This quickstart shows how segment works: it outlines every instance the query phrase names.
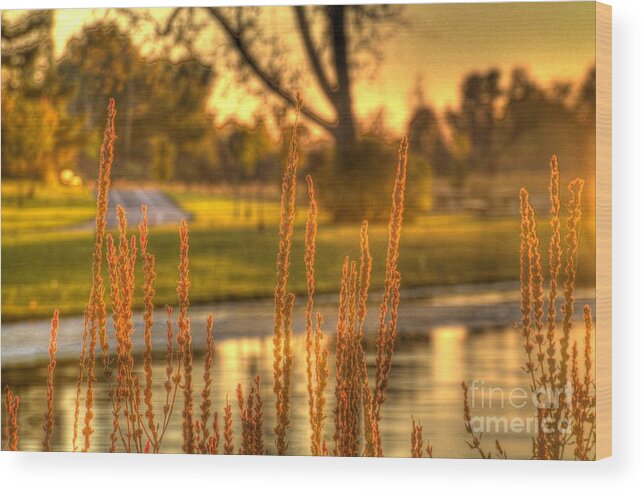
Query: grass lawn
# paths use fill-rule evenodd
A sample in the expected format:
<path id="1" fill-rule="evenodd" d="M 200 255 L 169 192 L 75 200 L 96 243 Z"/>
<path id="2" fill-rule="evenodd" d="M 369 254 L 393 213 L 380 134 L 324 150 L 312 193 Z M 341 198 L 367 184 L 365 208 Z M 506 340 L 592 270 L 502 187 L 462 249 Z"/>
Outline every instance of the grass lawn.
<path id="1" fill-rule="evenodd" d="M 86 187 L 79 188 L 51 185 L 45 186 L 41 184 L 37 185 L 34 197 L 26 199 L 22 206 L 18 206 L 18 186 L 16 182 L 2 182 L 2 236 L 18 234 L 29 231 L 49 231 L 80 224 L 92 219 L 95 213 L 95 199 L 91 191 Z"/>
<path id="2" fill-rule="evenodd" d="M 91 257 L 93 234 L 85 231 L 60 231 L 60 227 L 87 220 L 93 213 L 91 193 L 85 189 L 42 195 L 22 209 L 6 205 L 3 184 L 2 236 L 2 316 L 5 321 L 50 316 L 55 307 L 64 315 L 81 313 L 85 305 L 91 284 Z M 224 299 L 271 296 L 273 292 L 277 246 L 278 203 L 266 203 L 266 227 L 259 231 L 254 217 L 233 218 L 231 200 L 224 194 L 180 191 L 171 193 L 174 199 L 195 217 L 190 229 L 191 300 L 195 305 Z M 421 218 L 404 225 L 399 264 L 405 286 L 518 280 L 518 238 L 519 224 L 517 218 L 481 218 L 470 215 L 435 215 Z M 338 289 L 341 267 L 345 255 L 359 257 L 359 224 L 343 225 L 330 224 L 322 218 L 318 234 L 316 274 L 318 291 L 334 291 Z M 150 237 L 150 248 L 157 258 L 157 305 L 175 304 L 178 256 L 178 227 L 153 228 Z M 298 200 L 299 212 L 293 247 L 290 286 L 297 293 L 305 293 L 303 246 L 306 200 Z M 579 276 L 580 282 L 594 282 L 594 221 L 586 220 L 582 230 Z M 374 258 L 373 289 L 380 289 L 387 238 L 387 224 L 371 224 L 370 228 L 371 250 Z M 549 234 L 543 229 L 543 239 Z"/>

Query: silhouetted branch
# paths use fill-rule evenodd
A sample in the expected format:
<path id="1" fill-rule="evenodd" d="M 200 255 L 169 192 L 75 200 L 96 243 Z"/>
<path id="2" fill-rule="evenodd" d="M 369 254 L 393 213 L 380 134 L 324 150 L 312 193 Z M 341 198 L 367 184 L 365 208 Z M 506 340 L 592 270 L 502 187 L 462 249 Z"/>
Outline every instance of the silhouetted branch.
<path id="1" fill-rule="evenodd" d="M 332 86 L 321 65 L 321 58 L 314 44 L 310 31 L 309 24 L 306 17 L 305 8 L 302 6 L 294 6 L 297 20 L 307 54 L 320 86 L 331 102 L 336 106 L 336 86 Z"/>
<path id="2" fill-rule="evenodd" d="M 261 67 L 258 62 L 250 52 L 243 40 L 240 34 L 228 21 L 217 8 L 207 6 L 206 10 L 221 26 L 247 65 L 272 92 L 278 95 L 287 102 L 294 107 L 298 105 L 296 96 L 290 93 L 281 87 L 276 80 Z M 335 129 L 336 123 L 329 121 L 318 114 L 307 106 L 301 106 L 301 113 L 312 121 L 316 123 L 329 132 L 333 133 Z"/>

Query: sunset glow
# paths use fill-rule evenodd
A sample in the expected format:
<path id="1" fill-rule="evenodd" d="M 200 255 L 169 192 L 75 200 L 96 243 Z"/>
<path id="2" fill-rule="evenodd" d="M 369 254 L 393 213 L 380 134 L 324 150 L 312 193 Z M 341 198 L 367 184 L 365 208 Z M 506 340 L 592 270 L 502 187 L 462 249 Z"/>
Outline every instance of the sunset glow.
<path id="1" fill-rule="evenodd" d="M 485 70 L 492 66 L 499 68 L 505 75 L 516 66 L 528 68 L 538 82 L 581 80 L 594 62 L 594 4 L 590 2 L 566 2 L 557 4 L 545 3 L 527 5 L 518 3 L 406 5 L 399 24 L 391 26 L 391 37 L 382 45 L 383 60 L 370 77 L 356 79 L 354 94 L 357 115 L 364 119 L 383 108 L 387 127 L 396 132 L 401 132 L 406 124 L 416 88 L 421 87 L 427 102 L 440 109 L 457 104 L 460 84 L 464 75 L 475 70 Z M 235 84 L 233 73 L 223 71 L 214 82 L 210 104 L 219 125 L 232 117 L 248 121 L 261 109 L 262 102 Z M 64 56 L 66 43 L 86 25 L 107 15 L 114 16 L 103 9 L 62 9 L 56 11 L 54 32 L 55 50 L 58 57 Z M 286 39 L 294 58 L 303 64 L 302 41 L 293 26 L 294 21 L 291 7 L 264 7 L 262 14 L 270 30 Z M 312 84 L 303 84 L 305 98 L 322 111 L 328 106 L 319 89 Z M 159 20 L 165 19 L 171 9 L 149 9 L 153 17 Z M 138 38 L 145 38 L 145 33 L 138 32 Z M 538 24 L 539 30 L 529 29 Z M 211 34 L 220 38 L 222 33 Z"/>

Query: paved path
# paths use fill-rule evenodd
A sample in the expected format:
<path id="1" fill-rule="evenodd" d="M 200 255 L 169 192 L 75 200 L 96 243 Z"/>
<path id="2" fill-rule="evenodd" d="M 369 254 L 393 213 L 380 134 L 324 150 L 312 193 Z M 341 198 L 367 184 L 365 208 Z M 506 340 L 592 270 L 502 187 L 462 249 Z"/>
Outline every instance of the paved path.
<path id="1" fill-rule="evenodd" d="M 117 227 L 116 205 L 121 205 L 126 209 L 128 224 L 139 224 L 141 219 L 141 205 L 145 204 L 148 208 L 148 225 L 153 226 L 171 224 L 177 224 L 183 219 L 189 220 L 190 215 L 182 209 L 163 192 L 157 189 L 135 188 L 111 188 L 109 199 L 109 207 L 107 215 L 107 228 L 112 229 Z M 94 220 L 83 224 L 78 228 L 85 229 L 94 229 Z"/>
<path id="2" fill-rule="evenodd" d="M 507 327 L 520 319 L 520 309 L 516 282 L 446 287 L 428 287 L 403 290 L 399 316 L 399 337 L 415 337 L 436 328 L 447 326 L 462 326 L 474 331 Z M 274 315 L 272 298 L 255 300 L 222 302 L 207 306 L 197 306 L 190 308 L 195 350 L 203 350 L 205 319 L 211 311 L 215 316 L 215 339 L 271 336 Z M 49 324 L 48 320 L 2 323 L 2 366 L 11 366 L 17 364 L 38 364 L 47 359 Z M 76 316 L 61 319 L 58 340 L 58 356 L 60 360 L 78 358 L 83 330 L 83 317 Z M 317 295 L 315 309 L 324 315 L 326 333 L 333 335 L 337 319 L 337 295 Z M 153 332 L 153 346 L 162 351 L 165 346 L 165 314 L 161 308 L 155 312 L 155 328 Z M 369 306 L 366 324 L 369 338 L 373 338 L 377 325 L 379 294 L 374 292 L 369 298 Z M 305 331 L 304 318 L 305 296 L 297 296 L 293 329 L 297 334 Z M 582 323 L 582 304 L 589 303 L 594 310 L 593 291 L 578 291 L 577 296 L 577 307 L 575 317 L 578 323 Z M 134 350 L 139 352 L 143 349 L 142 320 L 140 313 L 135 313 Z M 109 332 L 113 331 L 110 315 Z"/>

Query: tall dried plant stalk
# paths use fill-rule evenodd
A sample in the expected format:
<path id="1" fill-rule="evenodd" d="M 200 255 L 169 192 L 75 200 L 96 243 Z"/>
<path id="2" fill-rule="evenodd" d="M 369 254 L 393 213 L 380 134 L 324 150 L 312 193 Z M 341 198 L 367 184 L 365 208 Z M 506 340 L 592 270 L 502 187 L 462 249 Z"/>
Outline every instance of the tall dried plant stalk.
<path id="1" fill-rule="evenodd" d="M 334 439 L 335 443 L 334 454 L 340 456 L 357 456 L 359 452 L 360 421 L 361 405 L 361 379 L 357 334 L 355 329 L 356 313 L 357 278 L 357 268 L 355 262 L 346 257 L 343 265 L 340 292 L 338 322 L 337 326 L 335 388 L 336 401 L 335 410 L 335 430 Z"/>
<path id="2" fill-rule="evenodd" d="M 17 451 L 19 442 L 19 434 L 18 413 L 20 405 L 20 398 L 12 392 L 8 385 L 4 387 L 4 401 L 6 416 L 5 437 L 6 435 L 6 450 L 13 451 Z"/>
<path id="3" fill-rule="evenodd" d="M 136 236 L 127 239 L 127 221 L 125 209 L 119 205 L 117 210 L 119 237 L 117 250 L 111 235 L 107 235 L 107 259 L 110 282 L 110 294 L 112 302 L 112 314 L 116 339 L 117 371 L 116 388 L 109 389 L 112 402 L 113 423 L 111 451 L 115 451 L 116 436 L 120 435 L 125 451 L 135 450 L 139 452 L 143 452 L 143 423 L 140 413 L 140 387 L 134 372 L 133 341 L 134 326 L 133 317 L 133 301 L 135 290 L 135 267 L 137 251 Z M 124 421 L 119 420 L 121 409 Z M 147 237 L 144 242 L 147 249 Z M 149 285 L 143 289 L 150 289 Z M 147 436 L 151 442 L 151 436 Z"/>
<path id="4" fill-rule="evenodd" d="M 372 257 L 370 253 L 370 249 L 368 235 L 368 222 L 364 219 L 360 233 L 360 265 L 358 295 L 357 318 L 358 327 L 356 348 L 362 387 L 363 419 L 365 451 L 366 456 L 375 456 L 373 434 L 378 432 L 373 416 L 373 397 L 369 381 L 364 344 L 364 322 L 366 317 L 368 296 L 372 266 Z"/>
<path id="5" fill-rule="evenodd" d="M 50 333 L 49 356 L 47 387 L 47 409 L 44 415 L 43 429 L 44 433 L 43 442 L 43 451 L 51 451 L 51 439 L 54 427 L 54 375 L 56 364 L 57 338 L 59 327 L 59 311 L 55 309 L 51 322 Z"/>
<path id="6" fill-rule="evenodd" d="M 228 397 L 226 394 L 226 402 L 224 408 L 224 430 L 223 434 L 224 440 L 223 448 L 226 455 L 230 455 L 234 453 L 233 434 L 233 428 L 232 413 L 231 406 L 228 399 Z"/>
<path id="7" fill-rule="evenodd" d="M 433 458 L 433 449 L 428 439 L 426 446 L 424 448 L 423 427 L 418 419 L 417 423 L 413 415 L 411 418 L 412 422 L 411 441 L 411 457 L 416 458 L 423 458 L 425 451 L 428 458 Z"/>
<path id="8" fill-rule="evenodd" d="M 305 261 L 308 296 L 308 300 L 306 308 L 306 367 L 309 413 L 309 420 L 311 428 L 311 455 L 320 456 L 325 453 L 326 445 L 323 438 L 323 430 L 325 419 L 325 390 L 328 383 L 329 373 L 327 365 L 328 349 L 323 346 L 323 317 L 318 312 L 316 327 L 313 321 L 315 281 L 315 274 L 314 265 L 315 259 L 318 209 L 312 176 L 306 176 L 309 198 L 305 237 Z"/>
<path id="9" fill-rule="evenodd" d="M 469 391 L 468 386 L 465 382 L 462 382 L 463 396 L 463 413 L 465 429 L 470 437 L 470 441 L 465 441 L 471 449 L 476 451 L 483 459 L 491 459 L 491 452 L 486 452 L 481 448 L 482 433 L 477 433 L 473 431 L 471 410 L 469 404 L 468 395 Z"/>
<path id="10" fill-rule="evenodd" d="M 315 365 L 314 356 L 314 338 L 313 315 L 314 306 L 315 276 L 314 268 L 317 226 L 317 205 L 312 177 L 309 174 L 306 178 L 308 187 L 309 203 L 305 232 L 305 249 L 304 260 L 306 271 L 306 279 L 308 295 L 308 299 L 306 309 L 306 368 L 309 414 L 309 420 L 311 428 L 311 455 L 318 456 L 321 445 L 317 440 L 315 433 L 316 421 L 316 413 L 314 379 Z"/>
<path id="11" fill-rule="evenodd" d="M 219 451 L 220 434 L 219 425 L 219 416 L 218 412 L 214 412 L 213 416 L 212 433 L 208 442 L 207 454 L 211 454 L 216 455 Z"/>
<path id="12" fill-rule="evenodd" d="M 373 427 L 373 445 L 376 456 L 382 456 L 381 437 L 379 433 L 379 422 L 381 418 L 381 407 L 386 398 L 385 394 L 388 384 L 397 329 L 397 322 L 401 277 L 397 267 L 404 209 L 404 196 L 406 184 L 406 176 L 408 149 L 408 140 L 405 136 L 400 143 L 397 171 L 392 196 L 392 208 L 389 221 L 384 291 L 380 305 L 379 330 L 376 342 L 377 351 L 376 364 L 376 378 L 373 393 L 372 411 Z"/>
<path id="13" fill-rule="evenodd" d="M 561 238 L 560 199 L 560 172 L 557 156 L 550 159 L 550 218 L 551 236 L 549 242 L 549 287 L 546 326 L 545 321 L 542 262 L 535 212 L 526 189 L 520 189 L 520 281 L 523 345 L 527 360 L 524 368 L 530 378 L 532 391 L 539 391 L 541 395 L 546 395 L 536 412 L 537 430 L 532 446 L 534 458 L 560 460 L 566 457 L 566 446 L 572 446 L 575 459 L 590 459 L 595 440 L 595 386 L 592 370 L 592 318 L 589 306 L 584 307 L 585 335 L 583 355 L 584 372 L 581 376 L 581 356 L 577 345 L 570 347 L 573 319 L 580 230 L 583 180 L 575 178 L 568 186 L 570 196 L 567 206 L 568 215 L 564 242 Z M 465 428 L 472 437 L 471 446 L 487 457 L 479 448 L 480 436 L 474 435 L 466 421 L 470 411 L 465 394 Z M 564 300 L 560 310 L 563 318 L 558 320 L 557 299 L 561 269 L 565 275 L 563 286 Z M 499 458 L 507 457 L 500 443 L 496 442 L 496 453 Z M 561 432 L 571 420 L 572 433 Z M 547 428 L 555 430 L 547 433 Z"/>
<path id="14" fill-rule="evenodd" d="M 565 260 L 564 264 L 565 276 L 563 287 L 565 302 L 563 306 L 563 317 L 562 324 L 563 334 L 560 340 L 560 351 L 561 357 L 560 364 L 559 383 L 562 388 L 567 384 L 570 333 L 572 326 L 572 319 L 574 311 L 574 298 L 577 264 L 577 258 L 579 242 L 579 232 L 582 203 L 581 199 L 584 183 L 583 179 L 576 179 L 569 183 L 568 189 L 571 195 L 567 205 L 568 215 L 565 239 Z"/>
<path id="15" fill-rule="evenodd" d="M 182 357 L 176 357 L 177 367 L 175 371 L 174 364 L 175 360 L 174 341 L 174 324 L 172 319 L 173 311 L 172 307 L 165 305 L 167 318 L 166 323 L 166 345 L 167 349 L 166 358 L 166 376 L 164 385 L 165 393 L 165 400 L 163 408 L 163 421 L 155 452 L 158 452 L 170 422 L 170 419 L 174 409 L 178 391 L 182 378 Z"/>
<path id="16" fill-rule="evenodd" d="M 547 364 L 548 368 L 547 377 L 545 382 L 551 385 L 555 384 L 557 371 L 556 348 L 556 327 L 557 309 L 556 305 L 557 299 L 559 278 L 562 261 L 561 231 L 560 210 L 561 205 L 560 198 L 560 172 L 557 156 L 553 155 L 551 159 L 550 164 L 550 183 L 549 187 L 550 201 L 551 206 L 550 211 L 551 216 L 550 220 L 551 234 L 549 250 L 550 282 L 549 292 L 548 315 L 547 320 L 548 324 L 547 333 Z"/>
<path id="17" fill-rule="evenodd" d="M 139 228 L 139 239 L 141 254 L 143 265 L 143 293 L 144 311 L 143 315 L 144 321 L 144 341 L 145 345 L 144 354 L 144 373 L 145 377 L 144 400 L 146 407 L 145 415 L 147 419 L 149 429 L 151 436 L 152 445 L 156 450 L 158 443 L 158 425 L 156 422 L 153 403 L 152 332 L 154 324 L 154 303 L 156 274 L 155 269 L 155 256 L 148 251 L 148 229 L 147 208 L 144 204 L 141 208 L 142 216 Z"/>
<path id="18" fill-rule="evenodd" d="M 84 320 L 83 324 L 84 328 L 78 366 L 79 368 L 76 383 L 76 390 L 74 410 L 74 419 L 72 439 L 72 450 L 75 452 L 78 448 L 77 442 L 78 434 L 78 427 L 80 412 L 81 398 L 82 388 L 85 370 L 88 333 L 89 329 L 89 318 L 87 308 L 84 313 Z"/>
<path id="19" fill-rule="evenodd" d="M 298 120 L 301 108 L 301 99 L 298 98 L 295 117 L 287 161 L 282 181 L 281 192 L 279 238 L 279 247 L 276 264 L 277 268 L 274 298 L 275 310 L 273 337 L 273 353 L 274 357 L 273 368 L 273 389 L 276 399 L 276 423 L 275 430 L 277 451 L 279 455 L 285 455 L 288 445 L 286 433 L 290 423 L 290 384 L 292 360 L 292 336 L 290 327 L 294 297 L 288 293 L 288 279 L 290 263 L 290 255 L 295 216 L 296 174 L 299 160 L 298 149 Z"/>
<path id="20" fill-rule="evenodd" d="M 326 390 L 328 386 L 330 374 L 328 363 L 329 351 L 325 344 L 324 339 L 323 324 L 324 320 L 321 314 L 317 312 L 317 320 L 314 338 L 315 375 L 314 396 L 315 407 L 314 410 L 314 424 L 312 430 L 314 449 L 313 455 L 327 455 L 328 451 L 326 442 L 324 438 L 324 425 L 327 417 L 326 412 Z"/>
<path id="21" fill-rule="evenodd" d="M 533 249 L 532 245 L 533 239 L 532 234 L 535 229 L 535 214 L 529 200 L 529 193 L 523 187 L 520 191 L 520 205 L 521 221 L 520 244 L 520 274 L 521 296 L 522 332 L 524 339 L 524 348 L 527 359 L 524 369 L 531 376 L 531 388 L 533 392 L 538 386 L 535 370 L 536 370 L 533 358 L 533 350 L 534 346 L 533 333 L 533 317 L 532 308 L 534 291 L 532 273 L 532 259 Z"/>
<path id="22" fill-rule="evenodd" d="M 263 431 L 263 402 L 260 392 L 260 379 L 257 375 L 246 400 L 244 398 L 241 383 L 237 387 L 237 400 L 240 412 L 241 426 L 241 444 L 240 453 L 244 455 L 261 455 L 265 454 Z"/>
<path id="23" fill-rule="evenodd" d="M 97 201 L 95 241 L 93 256 L 93 280 L 89 303 L 91 307 L 92 323 L 98 325 L 105 375 L 109 376 L 111 372 L 109 366 L 109 345 L 106 326 L 107 314 L 105 299 L 105 290 L 102 275 L 102 251 L 106 226 L 106 218 L 109 200 L 109 190 L 111 182 L 111 170 L 114 160 L 114 148 L 117 137 L 115 128 L 116 110 L 115 100 L 111 98 L 108 104 L 108 111 L 107 120 L 100 152 L 100 159 L 97 189 Z"/>
<path id="24" fill-rule="evenodd" d="M 83 433 L 84 439 L 83 451 L 88 451 L 91 445 L 92 423 L 94 414 L 93 407 L 94 398 L 93 393 L 93 387 L 96 380 L 95 372 L 96 346 L 99 338 L 102 351 L 105 376 L 110 376 L 109 359 L 109 348 L 106 327 L 107 315 L 105 301 L 105 290 L 102 275 L 102 259 L 111 177 L 111 169 L 114 158 L 114 145 L 117 137 L 115 128 L 116 108 L 114 99 L 109 99 L 107 120 L 100 152 L 99 172 L 97 186 L 97 200 L 95 241 L 93 252 L 92 275 L 92 285 L 87 310 L 89 314 L 90 327 L 89 334 L 89 351 L 87 367 L 87 385 L 85 403 L 85 413 Z"/>
<path id="25" fill-rule="evenodd" d="M 208 446 L 210 441 L 209 428 L 208 429 L 211 404 L 210 394 L 212 382 L 212 365 L 214 354 L 214 338 L 213 333 L 214 319 L 212 314 L 209 314 L 206 322 L 206 339 L 203 376 L 204 384 L 201 394 L 201 403 L 200 408 L 201 412 L 201 416 L 199 424 L 202 430 L 202 435 L 199 447 L 202 453 L 207 453 Z"/>
<path id="26" fill-rule="evenodd" d="M 194 453 L 196 449 L 195 442 L 194 407 L 193 384 L 192 378 L 193 364 L 192 341 L 190 322 L 188 315 L 190 282 L 189 275 L 189 235 L 187 222 L 182 220 L 180 226 L 180 249 L 179 280 L 177 286 L 177 290 L 179 301 L 179 315 L 178 319 L 179 337 L 179 350 L 183 363 L 184 372 L 183 393 L 184 398 L 183 419 L 183 448 L 186 453 Z"/>

